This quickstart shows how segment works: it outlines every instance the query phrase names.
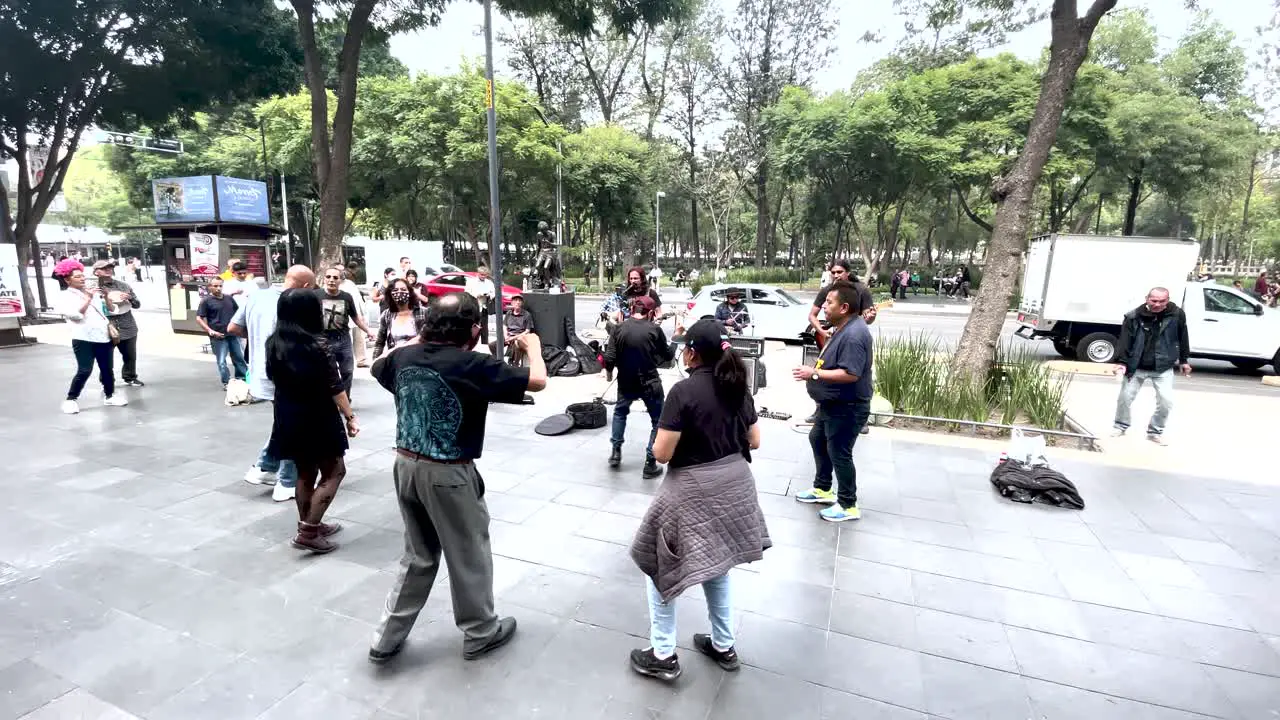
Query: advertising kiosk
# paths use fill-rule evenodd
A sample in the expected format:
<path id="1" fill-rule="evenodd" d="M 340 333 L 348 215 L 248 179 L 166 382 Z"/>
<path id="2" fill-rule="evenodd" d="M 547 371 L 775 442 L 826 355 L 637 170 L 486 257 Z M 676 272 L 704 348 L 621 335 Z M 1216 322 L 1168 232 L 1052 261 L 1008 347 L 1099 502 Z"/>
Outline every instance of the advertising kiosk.
<path id="1" fill-rule="evenodd" d="M 154 229 L 160 231 L 172 330 L 176 332 L 204 334 L 194 316 L 211 278 L 219 276 L 228 277 L 228 263 L 234 259 L 246 264 L 251 280 L 263 279 L 268 285 L 277 282 L 276 265 L 272 258 L 272 241 L 285 232 L 271 225 L 266 184 L 262 182 L 218 176 L 195 176 L 152 180 L 155 224 L 124 229 Z"/>

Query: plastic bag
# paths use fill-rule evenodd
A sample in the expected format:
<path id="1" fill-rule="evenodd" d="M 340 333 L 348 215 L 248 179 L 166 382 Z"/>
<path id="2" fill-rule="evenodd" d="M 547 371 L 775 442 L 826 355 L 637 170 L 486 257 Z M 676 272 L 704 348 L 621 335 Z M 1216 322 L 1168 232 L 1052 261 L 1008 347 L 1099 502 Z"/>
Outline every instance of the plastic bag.
<path id="1" fill-rule="evenodd" d="M 1031 434 L 1019 428 L 1013 428 L 1008 448 L 1001 460 L 1015 460 L 1027 465 L 1049 465 L 1045 454 L 1046 448 L 1044 435 Z"/>

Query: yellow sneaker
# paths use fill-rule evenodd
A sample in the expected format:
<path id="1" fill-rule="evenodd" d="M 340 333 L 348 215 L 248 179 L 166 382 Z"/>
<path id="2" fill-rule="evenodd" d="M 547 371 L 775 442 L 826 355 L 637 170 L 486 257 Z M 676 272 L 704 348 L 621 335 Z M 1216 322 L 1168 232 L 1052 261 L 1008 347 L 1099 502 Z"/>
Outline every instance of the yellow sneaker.
<path id="1" fill-rule="evenodd" d="M 798 502 L 814 504 L 833 504 L 837 500 L 835 492 L 831 490 L 823 490 L 816 488 L 812 488 L 799 492 L 794 496 Z"/>

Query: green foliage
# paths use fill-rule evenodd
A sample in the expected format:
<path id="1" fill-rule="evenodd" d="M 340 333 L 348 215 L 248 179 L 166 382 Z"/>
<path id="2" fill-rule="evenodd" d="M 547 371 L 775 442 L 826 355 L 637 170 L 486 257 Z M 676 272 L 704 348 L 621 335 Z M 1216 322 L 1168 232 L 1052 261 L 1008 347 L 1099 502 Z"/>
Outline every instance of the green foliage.
<path id="1" fill-rule="evenodd" d="M 950 355 L 936 338 L 924 333 L 886 341 L 878 339 L 876 345 L 874 379 L 877 393 L 890 402 L 897 413 L 926 417 L 1027 425 L 1047 429 L 1060 429 L 1063 425 L 1066 392 L 1070 382 L 1068 377 L 1059 377 L 1025 348 L 1001 348 L 995 363 L 985 379 L 977 381 L 950 371 Z"/>

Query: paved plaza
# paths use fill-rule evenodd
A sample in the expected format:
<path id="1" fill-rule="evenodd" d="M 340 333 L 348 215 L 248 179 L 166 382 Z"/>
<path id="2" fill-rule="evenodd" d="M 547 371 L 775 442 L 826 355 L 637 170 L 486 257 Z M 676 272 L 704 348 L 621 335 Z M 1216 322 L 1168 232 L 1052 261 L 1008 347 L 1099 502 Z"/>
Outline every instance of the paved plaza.
<path id="1" fill-rule="evenodd" d="M 0 353 L 0 718 L 150 720 L 485 718 L 724 720 L 949 720 L 1280 718 L 1280 487 L 1128 469 L 1071 457 L 1054 464 L 1078 484 L 1088 506 L 1081 512 L 1012 504 L 994 495 L 987 479 L 998 448 L 967 448 L 879 428 L 856 447 L 864 520 L 835 527 L 787 496 L 812 480 L 807 439 L 784 422 L 764 420 L 763 444 L 753 466 L 774 546 L 759 563 L 733 571 L 741 672 L 729 675 L 689 648 L 692 632 L 706 632 L 705 605 L 695 588 L 679 601 L 682 677 L 670 686 L 632 673 L 626 652 L 647 643 L 645 589 L 626 548 L 658 482 L 640 479 L 646 423 L 635 413 L 621 472 L 606 469 L 607 429 L 539 439 L 531 426 L 572 399 L 563 379 L 534 407 L 494 407 L 481 466 L 491 515 L 499 612 L 517 616 L 520 630 L 512 644 L 477 662 L 463 662 L 445 578 L 441 580 L 402 656 L 381 669 L 366 662 L 367 647 L 397 566 L 403 539 L 390 476 L 394 427 L 391 397 L 365 376 L 357 378 L 353 398 L 364 430 L 348 454 L 349 471 L 330 515 L 345 524 L 337 553 L 311 558 L 289 547 L 296 511 L 240 479 L 266 438 L 271 407 L 225 408 L 209 363 L 148 356 L 144 336 L 139 370 L 148 387 L 128 390 L 128 408 L 103 408 L 94 378 L 75 417 L 56 412 L 73 367 L 69 348 L 49 344 Z"/>

